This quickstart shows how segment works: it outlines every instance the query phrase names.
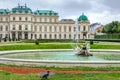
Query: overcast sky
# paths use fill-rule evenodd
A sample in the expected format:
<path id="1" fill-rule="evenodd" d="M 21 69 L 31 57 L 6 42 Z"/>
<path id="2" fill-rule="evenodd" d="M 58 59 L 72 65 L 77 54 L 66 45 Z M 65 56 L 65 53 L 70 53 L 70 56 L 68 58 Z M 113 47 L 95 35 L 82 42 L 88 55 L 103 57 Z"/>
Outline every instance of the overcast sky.
<path id="1" fill-rule="evenodd" d="M 58 13 L 59 13 L 59 18 L 61 19 L 65 18 L 69 19 L 73 19 L 75 20 L 77 18 L 84 12 L 85 15 L 89 17 L 88 18 L 92 24 L 93 23 L 98 22 L 104 24 L 108 23 L 112 21 L 119 20 L 120 22 L 120 7 L 119 3 L 120 5 L 120 0 L 0 0 L 0 8 L 5 8 L 12 9 L 12 8 L 17 6 L 19 2 L 22 6 L 23 5 L 26 3 L 28 7 L 32 9 L 34 11 L 38 9 L 42 10 L 46 9 L 44 10 L 53 10 Z"/>

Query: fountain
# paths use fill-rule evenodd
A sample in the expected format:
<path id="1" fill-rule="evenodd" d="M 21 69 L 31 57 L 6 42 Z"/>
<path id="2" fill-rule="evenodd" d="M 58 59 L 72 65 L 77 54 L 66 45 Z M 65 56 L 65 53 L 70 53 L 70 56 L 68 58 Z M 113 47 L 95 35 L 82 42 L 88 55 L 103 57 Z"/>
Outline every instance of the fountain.
<path id="1" fill-rule="evenodd" d="M 76 47 L 74 51 L 76 52 L 76 55 L 81 56 L 93 56 L 93 54 L 90 54 L 90 49 L 89 51 L 90 47 L 90 46 L 88 42 L 87 41 L 85 46 L 81 45 L 79 48 L 78 44 L 79 40 L 78 35 L 79 31 L 78 30 L 78 19 L 76 19 L 74 29 L 75 29 L 74 32 L 74 40 L 77 40 L 75 41 L 76 43 Z"/>

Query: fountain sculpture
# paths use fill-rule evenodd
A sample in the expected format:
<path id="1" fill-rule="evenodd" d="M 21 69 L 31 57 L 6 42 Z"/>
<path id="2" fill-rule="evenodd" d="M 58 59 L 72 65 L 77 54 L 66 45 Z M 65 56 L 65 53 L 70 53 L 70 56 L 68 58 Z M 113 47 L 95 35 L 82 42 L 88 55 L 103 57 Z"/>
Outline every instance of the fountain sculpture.
<path id="1" fill-rule="evenodd" d="M 88 42 L 85 43 L 87 44 L 83 46 L 82 44 L 79 48 L 78 44 L 79 40 L 78 35 L 79 31 L 78 30 L 78 20 L 76 20 L 75 23 L 74 30 L 75 28 L 74 33 L 74 40 L 76 41 L 76 45 L 75 52 L 76 50 L 76 55 L 81 56 L 92 56 L 94 55 L 90 54 L 90 49 L 89 51 L 90 47 L 90 46 Z"/>

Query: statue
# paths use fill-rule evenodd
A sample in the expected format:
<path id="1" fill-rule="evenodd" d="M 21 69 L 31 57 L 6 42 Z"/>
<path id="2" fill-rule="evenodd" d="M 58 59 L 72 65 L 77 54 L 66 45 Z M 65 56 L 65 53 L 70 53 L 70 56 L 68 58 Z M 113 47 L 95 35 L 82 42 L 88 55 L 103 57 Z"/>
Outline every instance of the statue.
<path id="1" fill-rule="evenodd" d="M 89 50 L 90 48 L 89 42 L 88 44 L 87 41 L 85 46 L 81 45 L 79 48 L 78 45 L 76 49 L 75 49 L 77 53 L 76 54 L 76 55 L 81 56 L 93 56 L 92 53 L 91 55 Z"/>

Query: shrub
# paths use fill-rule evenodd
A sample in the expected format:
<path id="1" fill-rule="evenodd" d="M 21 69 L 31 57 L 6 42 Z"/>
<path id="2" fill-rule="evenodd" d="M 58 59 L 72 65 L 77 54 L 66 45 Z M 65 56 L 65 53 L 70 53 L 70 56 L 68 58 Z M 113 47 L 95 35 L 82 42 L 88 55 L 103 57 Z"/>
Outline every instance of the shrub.
<path id="1" fill-rule="evenodd" d="M 93 41 L 90 41 L 90 44 L 93 45 Z"/>
<path id="2" fill-rule="evenodd" d="M 36 45 L 39 45 L 39 41 L 37 39 L 35 42 Z"/>
<path id="3" fill-rule="evenodd" d="M 4 42 L 8 41 L 7 40 L 7 38 L 4 38 Z"/>
<path id="4" fill-rule="evenodd" d="M 10 43 L 11 42 L 11 38 L 9 38 Z"/>

